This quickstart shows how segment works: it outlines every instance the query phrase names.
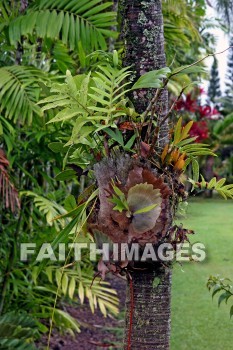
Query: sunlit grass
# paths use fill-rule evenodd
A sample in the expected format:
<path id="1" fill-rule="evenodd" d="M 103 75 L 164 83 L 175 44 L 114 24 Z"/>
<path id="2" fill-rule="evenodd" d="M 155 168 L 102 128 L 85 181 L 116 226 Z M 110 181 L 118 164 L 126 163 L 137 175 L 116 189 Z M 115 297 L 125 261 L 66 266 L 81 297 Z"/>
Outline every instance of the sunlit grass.
<path id="1" fill-rule="evenodd" d="M 207 260 L 203 263 L 186 263 L 181 267 L 176 265 L 173 272 L 172 313 L 172 329 L 171 350 L 210 350 L 214 349 L 229 350 L 233 348 L 233 321 L 229 317 L 229 311 L 230 307 L 223 304 L 218 308 L 216 298 L 212 302 L 211 295 L 205 286 L 210 274 L 216 274 L 233 279 L 233 201 L 229 201 L 212 199 L 195 199 L 190 204 L 187 215 L 187 219 L 183 220 L 177 220 L 183 222 L 185 227 L 195 230 L 196 235 L 191 238 L 193 242 L 198 241 L 204 243 L 207 249 Z"/>

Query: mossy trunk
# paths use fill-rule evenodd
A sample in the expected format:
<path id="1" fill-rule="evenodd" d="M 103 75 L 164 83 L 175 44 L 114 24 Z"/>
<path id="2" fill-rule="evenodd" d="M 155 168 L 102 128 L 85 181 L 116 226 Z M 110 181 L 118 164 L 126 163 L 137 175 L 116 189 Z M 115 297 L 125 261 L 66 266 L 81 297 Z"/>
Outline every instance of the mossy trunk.
<path id="1" fill-rule="evenodd" d="M 132 280 L 128 282 L 126 305 L 126 330 L 124 344 L 124 350 L 165 350 L 169 349 L 170 337 L 170 306 L 171 284 L 171 270 L 163 266 L 159 265 L 152 269 L 144 271 L 136 270 L 131 273 Z"/>
<path id="2" fill-rule="evenodd" d="M 126 328 L 124 344 L 124 350 L 158 350 L 169 349 L 170 327 L 170 302 L 171 280 L 171 271 L 160 264 L 156 264 L 152 268 L 144 270 L 143 266 L 139 266 L 139 270 L 135 270 L 131 272 L 132 280 L 128 280 L 128 295 L 126 305 Z M 152 70 L 159 69 L 166 66 L 166 59 L 164 49 L 164 37 L 162 7 L 161 0 L 120 0 L 120 11 L 122 19 L 122 38 L 124 39 L 125 49 L 124 66 L 131 65 L 135 73 L 131 80 L 135 80 L 145 73 Z M 151 89 L 147 90 L 137 90 L 132 93 L 130 97 L 138 113 L 144 112 L 150 101 L 155 96 L 155 90 Z M 164 89 L 156 106 L 156 114 L 158 124 L 168 112 L 168 94 L 166 89 Z M 159 133 L 158 143 L 161 150 L 168 141 L 168 122 L 166 121 L 161 127 Z M 156 281 L 160 282 L 156 288 Z"/>
<path id="3" fill-rule="evenodd" d="M 164 30 L 163 21 L 161 0 L 121 0 L 119 8 L 122 23 L 121 24 L 122 38 L 124 39 L 125 49 L 124 58 L 123 62 L 125 66 L 132 66 L 132 70 L 135 72 L 130 79 L 136 80 L 142 75 L 152 70 L 160 69 L 166 66 L 166 58 L 164 48 Z M 137 112 L 142 113 L 148 105 L 150 100 L 155 96 L 155 89 L 143 89 L 141 90 L 136 90 L 131 94 L 130 98 L 133 102 Z M 168 109 L 168 93 L 166 89 L 164 89 L 157 103 L 156 110 L 156 114 L 158 118 L 159 123 L 167 113 Z M 168 142 L 168 122 L 166 121 L 161 128 L 159 138 L 159 144 L 162 147 Z"/>

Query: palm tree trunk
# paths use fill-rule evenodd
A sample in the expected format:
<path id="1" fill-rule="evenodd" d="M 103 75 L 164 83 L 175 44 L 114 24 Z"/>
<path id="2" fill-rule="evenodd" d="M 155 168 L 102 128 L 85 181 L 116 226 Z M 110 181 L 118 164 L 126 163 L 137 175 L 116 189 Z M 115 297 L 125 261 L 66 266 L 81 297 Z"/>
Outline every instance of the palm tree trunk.
<path id="1" fill-rule="evenodd" d="M 138 270 L 133 270 L 130 274 L 131 278 L 128 279 L 128 289 L 126 305 L 126 315 L 124 347 L 125 350 L 169 350 L 170 328 L 170 306 L 171 284 L 171 270 L 165 267 L 161 264 L 156 264 L 152 268 L 144 270 L 140 265 Z M 122 0 L 120 4 L 120 8 L 122 19 L 122 31 L 125 44 L 125 52 L 124 65 L 131 65 L 135 73 L 131 80 L 136 80 L 146 72 L 164 67 L 166 63 L 164 48 L 164 42 L 163 21 L 161 0 Z M 130 97 L 133 100 L 136 110 L 141 113 L 145 110 L 149 102 L 155 94 L 155 90 L 140 90 L 134 91 Z M 158 124 L 162 120 L 167 113 L 168 107 L 168 97 L 167 90 L 164 90 L 161 95 L 156 107 L 157 120 Z M 168 141 L 168 124 L 167 121 L 162 126 L 159 135 L 159 145 L 162 149 Z M 156 287 L 157 281 L 160 282 Z"/>
<path id="2" fill-rule="evenodd" d="M 132 280 L 129 280 L 127 289 L 126 308 L 126 322 L 127 330 L 125 334 L 124 347 L 125 350 L 158 350 L 169 349 L 170 333 L 170 306 L 171 284 L 171 270 L 161 265 L 156 265 L 153 269 L 144 271 L 136 270 L 131 273 Z"/>
<path id="3" fill-rule="evenodd" d="M 132 70 L 136 72 L 131 79 L 136 81 L 140 76 L 149 71 L 159 69 L 166 66 L 166 58 L 164 48 L 164 33 L 162 9 L 161 0 L 121 0 L 119 8 L 122 20 L 121 27 L 122 36 L 125 43 L 125 49 L 124 66 L 132 66 Z M 149 89 L 145 90 L 137 90 L 132 93 L 130 98 L 133 102 L 137 112 L 142 113 L 146 108 L 150 100 L 154 97 L 155 91 L 154 89 Z M 158 124 L 168 112 L 168 94 L 166 88 L 162 93 L 158 102 L 157 103 L 157 108 Z M 162 148 L 168 142 L 168 120 L 161 127 L 159 138 L 159 143 Z"/>

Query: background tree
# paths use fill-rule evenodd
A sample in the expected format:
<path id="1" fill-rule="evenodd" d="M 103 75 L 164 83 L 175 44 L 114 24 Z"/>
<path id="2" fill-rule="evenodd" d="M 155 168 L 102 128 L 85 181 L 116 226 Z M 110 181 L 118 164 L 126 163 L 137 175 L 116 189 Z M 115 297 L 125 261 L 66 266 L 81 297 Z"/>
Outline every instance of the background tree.
<path id="1" fill-rule="evenodd" d="M 233 92 L 233 56 L 233 50 L 231 47 L 229 50 L 227 66 L 227 70 L 225 84 L 226 87 L 225 92 L 226 96 L 232 96 Z M 230 41 L 230 45 L 232 48 L 233 42 L 233 38 L 231 38 Z"/>
<path id="2" fill-rule="evenodd" d="M 233 10 L 233 4 L 232 0 L 210 0 L 209 3 L 210 5 L 214 7 L 216 6 L 217 12 L 218 10 L 221 14 L 223 19 L 226 21 L 229 28 L 231 27 L 231 21 Z"/>
<path id="3" fill-rule="evenodd" d="M 210 76 L 210 80 L 208 90 L 208 97 L 212 103 L 216 104 L 217 103 L 216 99 L 218 99 L 221 95 L 220 80 L 218 66 L 218 62 L 216 58 L 214 56 L 214 60 L 211 69 Z"/>

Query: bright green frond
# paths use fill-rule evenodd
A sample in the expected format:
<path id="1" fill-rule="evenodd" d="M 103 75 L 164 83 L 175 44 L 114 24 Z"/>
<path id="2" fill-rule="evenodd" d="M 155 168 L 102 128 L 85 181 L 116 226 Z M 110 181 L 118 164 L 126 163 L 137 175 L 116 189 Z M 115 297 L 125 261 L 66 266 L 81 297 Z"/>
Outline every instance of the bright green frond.
<path id="1" fill-rule="evenodd" d="M 85 52 L 90 52 L 94 50 L 101 49 L 106 50 L 107 46 L 106 39 L 110 37 L 117 37 L 117 33 L 109 29 L 116 24 L 116 13 L 112 11 L 108 11 L 113 5 L 111 1 L 103 3 L 101 0 L 91 0 L 71 1 L 57 0 L 41 1 L 37 0 L 33 6 L 29 8 L 27 12 L 10 23 L 9 28 L 9 36 L 11 44 L 15 45 L 21 40 L 21 36 L 27 36 L 34 33 L 38 36 L 42 38 L 60 39 L 63 43 L 68 45 L 71 50 L 78 49 L 78 44 L 81 40 Z"/>

